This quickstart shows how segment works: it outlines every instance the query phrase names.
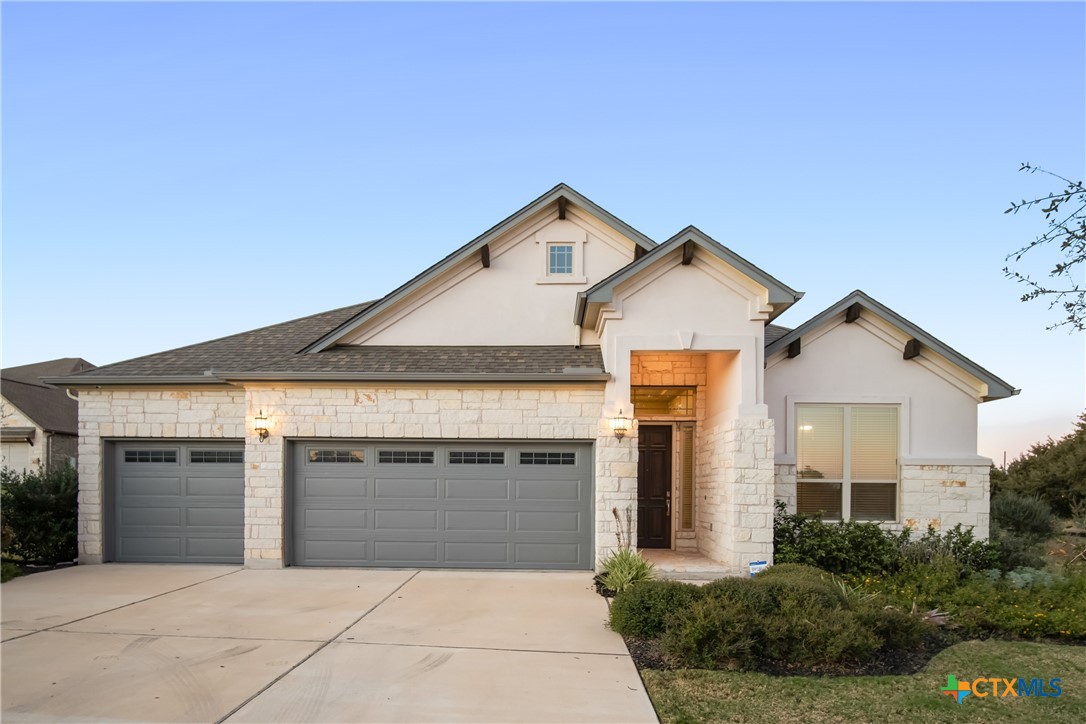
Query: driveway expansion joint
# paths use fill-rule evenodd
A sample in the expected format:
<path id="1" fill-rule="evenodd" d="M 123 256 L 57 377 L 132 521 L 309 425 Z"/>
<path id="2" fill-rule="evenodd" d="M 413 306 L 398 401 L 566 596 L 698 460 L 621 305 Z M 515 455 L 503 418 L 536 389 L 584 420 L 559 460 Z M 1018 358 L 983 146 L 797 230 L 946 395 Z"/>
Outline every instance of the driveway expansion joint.
<path id="1" fill-rule="evenodd" d="M 622 658 L 632 658 L 628 651 L 624 653 L 614 652 L 599 652 L 556 650 L 511 648 L 438 644 L 385 642 L 377 641 L 360 641 L 351 639 L 335 640 L 333 643 L 357 645 L 386 646 L 443 649 L 479 651 L 510 652 L 523 653 L 552 654 L 566 654 L 576 656 L 596 656 Z"/>
<path id="2" fill-rule="evenodd" d="M 221 718 L 216 720 L 216 724 L 222 724 L 229 719 L 262 694 L 267 691 L 292 672 L 305 663 L 318 653 L 324 649 L 397 593 L 421 572 L 416 569 L 412 574 L 378 602 L 369 608 L 361 615 L 329 639 L 324 641 L 311 652 L 238 705 Z"/>

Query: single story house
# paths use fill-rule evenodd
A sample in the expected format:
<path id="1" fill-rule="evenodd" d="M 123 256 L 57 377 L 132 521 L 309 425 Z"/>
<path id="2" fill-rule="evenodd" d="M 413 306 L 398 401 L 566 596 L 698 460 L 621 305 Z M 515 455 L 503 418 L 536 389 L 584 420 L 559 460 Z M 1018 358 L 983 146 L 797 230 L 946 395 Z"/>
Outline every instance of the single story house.
<path id="1" fill-rule="evenodd" d="M 858 290 L 792 331 L 771 323 L 803 295 L 692 226 L 659 244 L 564 184 L 557 186 L 380 299 L 52 380 L 79 391 L 80 561 L 241 562 L 250 567 L 347 566 L 591 569 L 614 548 L 628 512 L 638 547 L 696 551 L 738 572 L 754 561 L 771 560 L 773 504 L 782 499 L 790 508 L 897 525 L 971 526 L 980 537 L 988 536 L 989 460 L 977 456 L 977 405 L 1018 393 L 1013 387 Z"/>
<path id="2" fill-rule="evenodd" d="M 63 358 L 42 362 L 0 369 L 0 465 L 18 471 L 42 472 L 67 464 L 75 464 L 78 439 L 78 403 L 64 388 L 44 383 L 41 378 L 72 374 L 95 368 L 92 364 L 80 358 Z"/>

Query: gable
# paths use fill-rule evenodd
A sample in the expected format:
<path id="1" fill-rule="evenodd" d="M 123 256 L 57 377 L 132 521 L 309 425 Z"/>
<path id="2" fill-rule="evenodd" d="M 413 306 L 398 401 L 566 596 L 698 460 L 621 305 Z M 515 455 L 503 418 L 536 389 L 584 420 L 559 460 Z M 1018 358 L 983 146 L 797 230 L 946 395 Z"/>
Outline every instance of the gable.
<path id="1" fill-rule="evenodd" d="M 501 232 L 486 237 L 485 248 L 466 247 L 392 294 L 307 351 L 338 345 L 545 345 L 596 344 L 597 340 L 591 332 L 582 335 L 571 320 L 577 293 L 632 262 L 641 243 L 576 201 L 562 196 L 530 213 L 521 215 L 514 223 L 503 223 Z M 549 243 L 571 247 L 574 259 L 573 273 L 551 278 L 547 273 L 547 252 Z"/>
<path id="2" fill-rule="evenodd" d="M 638 253 L 653 249 L 656 243 L 562 182 L 556 187 L 385 296 L 375 304 L 307 346 L 303 352 L 315 353 L 337 344 L 364 344 L 376 339 L 376 334 L 409 317 L 428 304 L 468 303 L 464 309 L 447 309 L 440 314 L 436 308 L 405 323 L 405 329 L 392 332 L 383 339 L 415 340 L 421 344 L 433 344 L 432 333 L 419 340 L 415 323 L 428 316 L 431 322 L 454 323 L 457 327 L 480 326 L 496 318 L 495 309 L 505 309 L 502 319 L 508 318 L 508 303 L 515 303 L 514 314 L 529 324 L 540 317 L 531 313 L 529 304 L 488 294 L 484 283 L 462 295 L 444 296 L 458 283 L 475 276 L 481 268 L 490 271 L 497 256 L 528 240 L 528 236 L 542 231 L 552 221 L 570 221 L 585 233 L 583 244 L 586 263 L 598 264 L 599 242 L 610 243 L 619 251 L 618 267 L 603 261 L 604 270 L 597 273 L 603 276 L 628 263 Z M 541 253 L 534 269 L 521 265 L 521 254 L 506 257 L 506 280 L 515 275 L 538 280 L 543 262 Z M 545 329 L 546 339 L 533 343 L 581 343 L 568 328 L 564 339 L 551 341 L 557 330 L 557 323 Z M 494 344 L 514 343 L 492 331 L 472 332 L 472 339 Z M 467 319 L 468 314 L 479 309 L 482 297 L 489 297 L 488 315 L 481 319 Z M 576 282 L 582 286 L 590 283 L 596 271 L 591 274 L 577 274 Z M 537 303 L 543 296 L 549 304 L 558 293 L 532 295 Z M 532 243 L 544 241 L 533 237 Z"/>

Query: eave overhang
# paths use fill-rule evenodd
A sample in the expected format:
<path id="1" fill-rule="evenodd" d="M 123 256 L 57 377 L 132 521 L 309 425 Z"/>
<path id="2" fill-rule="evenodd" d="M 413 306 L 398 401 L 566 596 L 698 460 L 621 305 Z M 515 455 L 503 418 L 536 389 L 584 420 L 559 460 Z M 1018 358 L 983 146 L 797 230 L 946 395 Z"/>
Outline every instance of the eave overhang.
<path id="1" fill-rule="evenodd" d="M 35 437 L 36 429 L 32 427 L 5 427 L 0 429 L 0 441 L 7 442 L 22 442 L 31 443 Z"/>
<path id="2" fill-rule="evenodd" d="M 848 321 L 857 319 L 857 309 L 864 310 L 877 316 L 887 323 L 895 327 L 908 337 L 913 350 L 921 351 L 925 348 L 932 350 L 987 386 L 988 394 L 981 397 L 982 402 L 1018 395 L 1021 391 L 995 375 L 860 290 L 856 290 L 844 298 L 765 347 L 767 357 L 786 349 L 804 335 L 839 317 Z"/>
<path id="3" fill-rule="evenodd" d="M 651 265 L 661 260 L 670 252 L 687 244 L 695 245 L 707 251 L 767 290 L 769 304 L 773 307 L 768 321 L 778 316 L 802 297 L 804 293 L 795 290 L 721 244 L 693 226 L 689 226 L 610 276 L 578 294 L 575 308 L 574 321 L 578 326 L 584 326 L 589 306 L 606 304 L 612 301 L 617 287 Z M 687 246 L 684 250 L 684 264 L 688 263 L 693 246 Z"/>

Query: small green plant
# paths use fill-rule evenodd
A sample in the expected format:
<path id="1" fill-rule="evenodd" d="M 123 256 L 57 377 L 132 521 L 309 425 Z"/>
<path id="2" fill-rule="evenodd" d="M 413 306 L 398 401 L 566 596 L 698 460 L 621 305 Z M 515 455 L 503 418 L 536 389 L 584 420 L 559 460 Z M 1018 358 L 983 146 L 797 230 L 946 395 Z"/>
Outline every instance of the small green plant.
<path id="1" fill-rule="evenodd" d="M 0 473 L 0 488 L 2 492 L 2 505 L 0 509 L 0 527 L 11 534 L 3 553 L 33 564 L 49 564 L 72 561 L 77 555 L 78 478 L 74 468 L 69 465 L 46 472 L 17 472 L 5 467 Z"/>
<path id="2" fill-rule="evenodd" d="M 661 645 L 669 659 L 682 666 L 699 668 L 744 667 L 752 660 L 758 632 L 757 628 L 751 626 L 750 615 L 739 603 L 720 597 L 706 597 L 673 614 L 661 640 Z"/>
<path id="3" fill-rule="evenodd" d="M 653 579 L 655 575 L 654 565 L 642 557 L 638 551 L 629 548 L 616 550 L 601 562 L 601 582 L 608 588 L 618 593 L 625 591 L 635 584 Z"/>

